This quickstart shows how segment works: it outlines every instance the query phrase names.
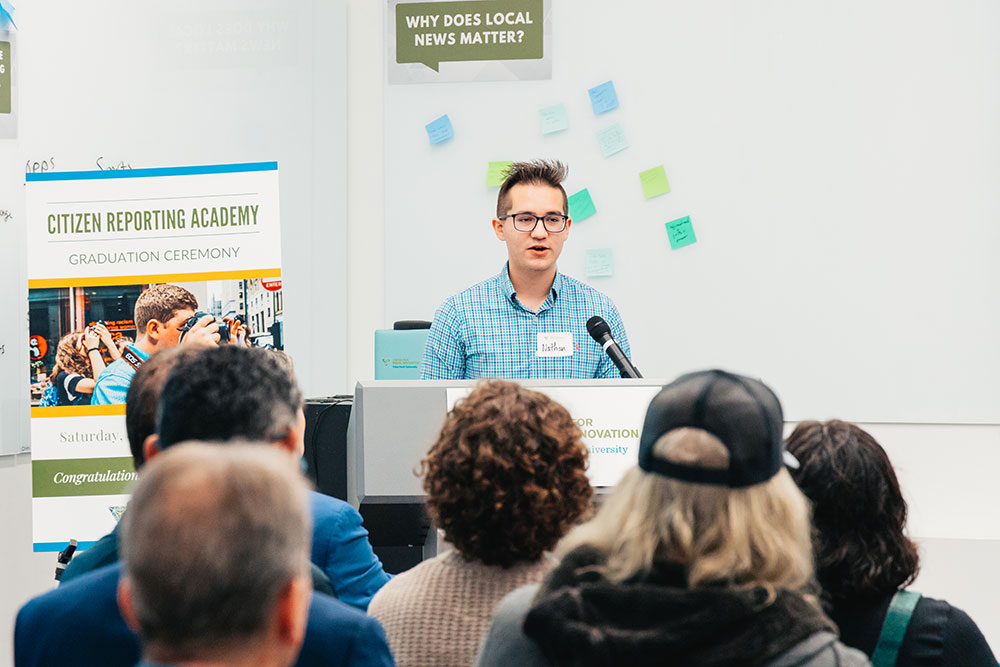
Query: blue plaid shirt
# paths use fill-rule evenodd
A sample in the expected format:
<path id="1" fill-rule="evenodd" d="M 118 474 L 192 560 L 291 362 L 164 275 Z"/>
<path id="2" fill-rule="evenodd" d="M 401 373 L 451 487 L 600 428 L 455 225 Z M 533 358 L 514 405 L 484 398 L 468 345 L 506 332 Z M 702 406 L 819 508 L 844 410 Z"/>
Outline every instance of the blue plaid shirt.
<path id="1" fill-rule="evenodd" d="M 91 400 L 91 405 L 125 404 L 128 390 L 136 369 L 123 358 L 113 362 L 104 369 L 97 379 Z M 144 361 L 150 356 L 129 344 L 129 349 L 137 356 Z"/>
<path id="2" fill-rule="evenodd" d="M 422 367 L 422 379 L 471 379 L 483 377 L 518 378 L 593 378 L 620 377 L 619 372 L 604 351 L 590 336 L 586 328 L 586 321 L 594 315 L 601 315 L 609 325 L 613 336 L 625 353 L 630 356 L 630 348 L 619 313 L 609 297 L 574 279 L 557 272 L 549 295 L 536 314 L 519 303 L 506 266 L 498 275 L 471 287 L 447 299 L 435 314 L 426 345 Z M 536 356 L 538 333 L 572 333 L 573 351 L 572 356 L 554 357 Z"/>

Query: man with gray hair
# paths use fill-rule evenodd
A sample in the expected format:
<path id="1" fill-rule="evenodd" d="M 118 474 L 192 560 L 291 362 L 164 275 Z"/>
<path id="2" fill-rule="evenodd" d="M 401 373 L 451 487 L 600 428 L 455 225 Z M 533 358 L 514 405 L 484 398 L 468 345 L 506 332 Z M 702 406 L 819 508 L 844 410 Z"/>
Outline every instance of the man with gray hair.
<path id="1" fill-rule="evenodd" d="M 464 379 L 484 377 L 517 378 L 603 378 L 619 376 L 616 366 L 588 333 L 587 320 L 600 315 L 626 356 L 631 353 L 620 315 L 610 298 L 585 284 L 557 271 L 556 264 L 572 225 L 566 192 L 562 185 L 569 169 L 559 161 L 538 160 L 512 163 L 498 194 L 496 214 L 491 223 L 496 237 L 507 245 L 508 262 L 499 274 L 448 298 L 436 313 L 427 339 L 421 373 L 423 379 Z"/>
<path id="2" fill-rule="evenodd" d="M 288 366 L 271 351 L 230 346 L 205 348 L 176 361 L 160 394 L 159 433 L 149 436 L 142 447 L 147 468 L 173 447 L 190 440 L 211 441 L 220 449 L 227 449 L 232 441 L 262 441 L 294 464 L 303 447 L 302 395 Z M 312 492 L 308 494 L 313 522 L 312 560 L 333 573 L 339 600 L 319 593 L 312 594 L 305 637 L 297 666 L 389 667 L 394 663 L 380 623 L 352 606 L 366 608 L 371 595 L 388 578 L 372 551 L 357 511 L 342 501 Z M 87 573 L 27 603 L 18 614 L 15 629 L 15 667 L 38 667 L 67 663 L 85 667 L 133 667 L 139 658 L 139 640 L 125 623 L 115 598 L 122 567 L 120 562 Z M 244 536 L 239 541 L 246 555 L 259 546 Z M 239 574 L 245 574 L 245 560 L 241 557 L 228 564 Z M 182 548 L 183 542 L 169 545 L 171 549 Z M 255 508 L 264 513 L 263 500 Z"/>
<path id="3" fill-rule="evenodd" d="M 262 667 L 286 667 L 294 663 L 305 635 L 311 589 L 309 570 L 310 513 L 305 482 L 291 457 L 272 447 L 255 444 L 240 444 L 223 447 L 194 443 L 172 448 L 154 461 L 138 483 L 121 526 L 121 547 L 124 570 L 118 586 L 118 599 L 124 618 L 142 639 L 144 662 L 163 665 L 207 661 L 214 665 L 258 665 Z"/>

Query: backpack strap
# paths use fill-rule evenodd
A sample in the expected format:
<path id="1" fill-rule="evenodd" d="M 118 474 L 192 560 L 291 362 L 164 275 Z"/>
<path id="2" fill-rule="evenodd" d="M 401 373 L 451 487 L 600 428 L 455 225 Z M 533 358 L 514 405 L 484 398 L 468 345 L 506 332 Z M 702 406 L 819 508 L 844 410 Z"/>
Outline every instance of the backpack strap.
<path id="1" fill-rule="evenodd" d="M 911 591 L 901 590 L 895 593 L 887 611 L 876 646 L 871 658 L 873 667 L 895 667 L 903 640 L 915 608 L 921 597 L 920 593 Z"/>

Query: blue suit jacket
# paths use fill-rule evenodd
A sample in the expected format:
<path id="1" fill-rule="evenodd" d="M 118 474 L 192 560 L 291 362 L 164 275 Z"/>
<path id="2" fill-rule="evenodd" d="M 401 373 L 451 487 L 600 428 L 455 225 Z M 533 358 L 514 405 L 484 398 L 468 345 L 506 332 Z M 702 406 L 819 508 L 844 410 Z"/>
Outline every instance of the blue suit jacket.
<path id="1" fill-rule="evenodd" d="M 310 492 L 310 501 L 314 523 L 311 560 L 327 575 L 335 590 L 338 599 L 365 611 L 372 597 L 391 577 L 384 570 L 381 562 L 375 555 L 368 540 L 368 533 L 362 524 L 362 517 L 354 507 L 342 500 L 316 492 Z"/>
<path id="2" fill-rule="evenodd" d="M 368 540 L 368 533 L 362 524 L 362 518 L 355 508 L 342 500 L 316 492 L 310 492 L 310 502 L 314 525 L 312 543 L 311 560 L 329 579 L 339 600 L 365 611 L 371 598 L 392 576 L 384 572 L 382 564 L 375 555 Z M 86 573 L 118 561 L 117 528 L 74 557 L 64 572 L 62 581 L 67 583 Z"/>
<path id="3" fill-rule="evenodd" d="M 118 609 L 115 595 L 122 565 L 115 564 L 93 571 L 30 601 L 18 612 L 14 636 L 15 667 L 42 667 L 52 665 L 73 665 L 103 667 L 132 667 L 139 662 L 141 650 L 138 638 L 127 626 Z M 364 666 L 391 667 L 394 663 L 381 626 L 376 620 L 328 596 L 314 593 L 310 606 L 306 635 L 297 665 L 304 666 L 320 665 L 360 667 Z"/>

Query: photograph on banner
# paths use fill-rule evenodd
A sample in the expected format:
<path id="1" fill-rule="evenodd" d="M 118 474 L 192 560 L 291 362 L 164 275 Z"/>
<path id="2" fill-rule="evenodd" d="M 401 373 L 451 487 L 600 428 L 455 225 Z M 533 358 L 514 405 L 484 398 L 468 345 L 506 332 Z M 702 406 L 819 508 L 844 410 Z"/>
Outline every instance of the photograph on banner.
<path id="1" fill-rule="evenodd" d="M 223 344 L 284 348 L 284 334 L 277 163 L 259 163 L 106 171 L 28 173 L 25 177 L 31 407 L 33 541 L 35 551 L 60 551 L 74 538 L 83 549 L 115 529 L 136 477 L 125 425 L 125 397 L 135 372 L 150 355 L 183 342 L 187 325 L 214 317 Z"/>
<path id="2" fill-rule="evenodd" d="M 426 0 L 415 2 L 404 0 L 387 0 L 386 31 L 388 82 L 392 84 L 477 81 L 505 81 L 550 79 L 552 73 L 551 42 L 551 0 Z"/>
<path id="3" fill-rule="evenodd" d="M 94 368 L 95 362 L 105 368 L 120 357 L 125 346 L 136 342 L 135 305 L 140 295 L 150 288 L 151 284 L 116 285 L 29 289 L 29 306 L 30 399 L 32 407 L 41 405 L 45 391 L 58 393 L 60 402 L 52 403 L 52 398 L 43 405 L 88 405 L 90 401 L 87 382 L 84 391 L 58 392 L 56 385 L 74 382 L 75 377 L 96 380 L 100 372 Z M 220 342 L 227 342 L 234 334 L 247 345 L 283 349 L 283 299 L 281 281 L 250 276 L 240 279 L 172 283 L 190 292 L 198 302 L 197 311 L 211 315 L 221 322 Z M 91 360 L 90 347 L 98 349 L 100 360 Z M 57 367 L 57 358 L 61 358 L 58 368 L 63 374 L 59 379 L 51 375 Z"/>

